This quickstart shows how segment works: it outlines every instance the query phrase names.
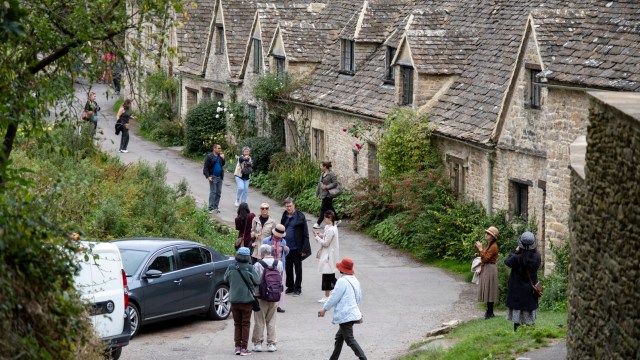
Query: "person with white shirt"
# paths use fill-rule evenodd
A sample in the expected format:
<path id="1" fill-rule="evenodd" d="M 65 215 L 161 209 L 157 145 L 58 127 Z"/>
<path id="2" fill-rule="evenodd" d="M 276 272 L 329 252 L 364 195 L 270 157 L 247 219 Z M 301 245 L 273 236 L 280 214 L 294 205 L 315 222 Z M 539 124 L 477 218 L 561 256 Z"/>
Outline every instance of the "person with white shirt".
<path id="1" fill-rule="evenodd" d="M 321 290 L 324 290 L 324 295 L 318 302 L 322 303 L 326 302 L 337 281 L 335 276 L 336 268 L 335 264 L 339 256 L 339 242 L 338 229 L 335 221 L 336 217 L 335 211 L 327 210 L 324 214 L 324 235 L 314 230 L 315 240 L 319 243 L 320 247 L 316 256 L 318 260 L 318 270 L 322 275 Z"/>

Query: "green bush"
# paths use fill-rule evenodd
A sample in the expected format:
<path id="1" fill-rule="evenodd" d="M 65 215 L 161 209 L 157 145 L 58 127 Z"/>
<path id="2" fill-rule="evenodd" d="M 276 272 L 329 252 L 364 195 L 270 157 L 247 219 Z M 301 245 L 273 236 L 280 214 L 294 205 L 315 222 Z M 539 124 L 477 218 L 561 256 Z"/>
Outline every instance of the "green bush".
<path id="1" fill-rule="evenodd" d="M 245 146 L 251 148 L 251 155 L 254 165 L 254 173 L 267 172 L 269 168 L 271 157 L 278 150 L 269 137 L 250 137 L 242 140 L 238 145 L 238 155 Z"/>
<path id="2" fill-rule="evenodd" d="M 216 102 L 212 101 L 203 101 L 191 109 L 187 114 L 185 121 L 185 152 L 192 154 L 205 154 L 210 152 L 214 143 L 219 143 L 222 145 L 226 145 L 224 138 L 226 126 L 226 112 L 225 105 L 220 101 Z"/>
<path id="3" fill-rule="evenodd" d="M 72 275 L 79 270 L 74 260 L 79 244 L 65 237 L 64 218 L 55 213 L 49 214 L 42 198 L 35 193 L 22 189 L 13 189 L 0 195 L 0 310 L 0 359 L 24 359 L 101 359 L 102 345 L 95 336 L 84 306 L 73 286 Z"/>
<path id="4" fill-rule="evenodd" d="M 141 133 L 144 137 L 162 144 L 166 146 L 176 146 L 183 145 L 185 140 L 184 129 L 184 125 L 177 117 L 177 115 L 169 103 L 164 102 L 156 104 L 156 106 L 143 108 L 137 118 L 140 126 L 139 128 Z"/>
<path id="5" fill-rule="evenodd" d="M 560 247 L 556 246 L 551 243 L 550 249 L 554 255 L 555 261 L 555 268 L 553 273 L 540 278 L 545 288 L 544 295 L 540 300 L 539 307 L 544 310 L 564 311 L 567 307 L 568 285 L 569 250 L 569 241 L 564 241 Z"/>

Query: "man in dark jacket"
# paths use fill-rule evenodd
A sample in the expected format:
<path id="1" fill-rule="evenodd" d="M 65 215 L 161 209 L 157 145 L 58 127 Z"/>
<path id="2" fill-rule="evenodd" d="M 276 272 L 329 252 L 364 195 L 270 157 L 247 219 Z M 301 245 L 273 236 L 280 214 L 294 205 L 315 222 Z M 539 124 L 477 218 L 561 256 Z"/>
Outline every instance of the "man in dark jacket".
<path id="1" fill-rule="evenodd" d="M 210 213 L 216 212 L 220 212 L 218 208 L 221 194 L 221 190 L 223 182 L 224 172 L 223 168 L 225 163 L 224 154 L 222 153 L 220 144 L 214 144 L 213 151 L 206 156 L 203 171 L 204 176 L 208 179 L 210 187 L 208 209 Z"/>
<path id="2" fill-rule="evenodd" d="M 304 214 L 296 209 L 294 201 L 291 197 L 285 200 L 285 211 L 281 219 L 281 224 L 285 225 L 286 231 L 287 246 L 291 249 L 285 259 L 286 282 L 287 294 L 293 293 L 294 296 L 301 296 L 302 268 L 302 261 L 311 254 L 311 249 L 309 241 L 309 232 L 306 220 Z M 295 278 L 294 275 L 294 268 L 295 270 Z"/>

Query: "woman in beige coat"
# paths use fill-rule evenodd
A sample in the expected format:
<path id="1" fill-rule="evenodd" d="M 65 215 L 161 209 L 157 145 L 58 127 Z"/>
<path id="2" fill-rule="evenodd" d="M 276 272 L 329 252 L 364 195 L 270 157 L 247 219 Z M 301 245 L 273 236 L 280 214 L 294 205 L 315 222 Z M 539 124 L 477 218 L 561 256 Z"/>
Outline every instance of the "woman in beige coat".
<path id="1" fill-rule="evenodd" d="M 270 205 L 266 203 L 262 203 L 260 206 L 260 215 L 255 217 L 252 222 L 251 233 L 254 240 L 251 245 L 251 249 L 252 263 L 254 263 L 261 259 L 259 252 L 259 248 L 264 239 L 272 235 L 272 231 L 276 225 L 275 221 L 269 214 Z"/>
<path id="2" fill-rule="evenodd" d="M 322 275 L 322 283 L 321 288 L 324 292 L 323 298 L 318 301 L 322 303 L 326 302 L 337 280 L 335 276 L 337 259 L 339 258 L 339 242 L 338 229 L 335 221 L 336 217 L 335 212 L 331 210 L 327 210 L 324 214 L 324 224 L 325 222 L 324 234 L 321 234 L 317 231 L 314 232 L 315 236 L 315 240 L 319 243 L 320 247 L 316 256 L 319 262 L 318 266 L 318 270 Z"/>

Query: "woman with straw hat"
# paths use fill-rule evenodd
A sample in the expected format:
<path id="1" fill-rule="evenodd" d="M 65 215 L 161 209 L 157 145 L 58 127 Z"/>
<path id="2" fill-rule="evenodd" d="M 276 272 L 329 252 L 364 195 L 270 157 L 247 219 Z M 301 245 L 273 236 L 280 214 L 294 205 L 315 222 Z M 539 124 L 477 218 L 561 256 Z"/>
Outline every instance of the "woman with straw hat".
<path id="1" fill-rule="evenodd" d="M 480 253 L 481 263 L 481 267 L 478 297 L 478 302 L 483 302 L 487 303 L 487 309 L 485 315 L 485 319 L 489 319 L 495 316 L 493 310 L 494 303 L 498 301 L 499 290 L 498 289 L 498 274 L 497 270 L 498 248 L 497 239 L 500 231 L 495 227 L 492 226 L 485 230 L 485 239 L 487 243 L 487 247 L 483 248 L 481 241 L 476 241 L 475 246 Z"/>

